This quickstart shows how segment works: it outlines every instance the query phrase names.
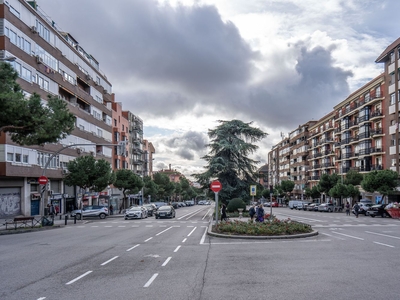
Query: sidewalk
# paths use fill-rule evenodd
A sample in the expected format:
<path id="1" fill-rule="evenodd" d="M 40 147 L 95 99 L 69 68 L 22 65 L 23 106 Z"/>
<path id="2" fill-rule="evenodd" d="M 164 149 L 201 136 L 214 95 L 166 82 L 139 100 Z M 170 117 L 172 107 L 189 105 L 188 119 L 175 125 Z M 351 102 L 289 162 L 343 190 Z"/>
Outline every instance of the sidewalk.
<path id="1" fill-rule="evenodd" d="M 35 227 L 31 228 L 30 226 L 14 229 L 14 224 L 7 224 L 7 230 L 5 224 L 7 221 L 11 223 L 14 217 L 0 219 L 0 234 L 6 234 L 6 232 L 11 234 L 19 232 L 27 232 L 33 230 L 38 231 L 36 230 L 46 229 L 57 228 L 68 225 L 72 225 L 81 224 L 94 218 L 89 218 L 82 220 L 76 220 L 76 224 L 74 218 L 67 214 L 62 214 L 64 215 L 59 214 L 59 215 L 54 217 L 54 226 L 41 226 L 41 220 L 42 216 L 37 215 L 32 217 L 36 218 L 33 222 Z M 112 218 L 123 218 L 125 214 L 121 213 L 121 214 L 117 213 L 117 214 L 110 215 L 105 219 Z M 31 221 L 27 221 L 27 224 L 31 224 Z M 68 217 L 66 221 L 65 219 L 66 215 Z M 20 226 L 20 224 L 16 226 Z"/>

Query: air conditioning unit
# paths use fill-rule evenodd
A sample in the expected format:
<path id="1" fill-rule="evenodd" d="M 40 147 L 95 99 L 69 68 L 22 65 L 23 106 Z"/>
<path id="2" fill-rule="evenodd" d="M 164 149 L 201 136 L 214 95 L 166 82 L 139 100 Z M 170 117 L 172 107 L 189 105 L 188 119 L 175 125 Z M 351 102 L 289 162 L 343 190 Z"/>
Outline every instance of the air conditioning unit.
<path id="1" fill-rule="evenodd" d="M 76 149 L 78 154 L 81 154 L 81 148 L 78 148 Z"/>
<path id="2" fill-rule="evenodd" d="M 104 93 L 105 94 L 109 93 L 108 92 L 105 88 Z"/>
<path id="3" fill-rule="evenodd" d="M 37 29 L 36 26 L 32 26 L 31 29 L 32 34 L 33 33 L 37 33 Z"/>
<path id="4" fill-rule="evenodd" d="M 91 80 L 93 78 L 88 74 L 86 74 L 86 78 L 87 80 Z"/>
<path id="5" fill-rule="evenodd" d="M 94 84 L 97 86 L 100 84 L 96 81 Z"/>
<path id="6" fill-rule="evenodd" d="M 62 172 L 63 174 L 67 174 L 70 172 L 66 169 L 63 169 Z"/>
<path id="7" fill-rule="evenodd" d="M 90 151 L 90 155 L 92 156 L 96 156 L 95 155 L 94 151 Z"/>
<path id="8" fill-rule="evenodd" d="M 38 64 L 43 63 L 43 59 L 39 56 L 36 56 L 36 61 Z"/>

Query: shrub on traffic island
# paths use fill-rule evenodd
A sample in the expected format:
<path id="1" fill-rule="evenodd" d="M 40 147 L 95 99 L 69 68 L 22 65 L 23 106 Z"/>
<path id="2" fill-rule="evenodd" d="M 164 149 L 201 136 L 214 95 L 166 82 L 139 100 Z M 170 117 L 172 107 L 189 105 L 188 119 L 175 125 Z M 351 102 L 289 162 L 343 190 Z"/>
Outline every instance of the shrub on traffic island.
<path id="1" fill-rule="evenodd" d="M 228 212 L 233 212 L 238 211 L 238 209 L 242 208 L 244 212 L 246 208 L 246 205 L 244 201 L 240 198 L 233 198 L 235 199 L 231 199 L 228 204 L 227 209 Z"/>

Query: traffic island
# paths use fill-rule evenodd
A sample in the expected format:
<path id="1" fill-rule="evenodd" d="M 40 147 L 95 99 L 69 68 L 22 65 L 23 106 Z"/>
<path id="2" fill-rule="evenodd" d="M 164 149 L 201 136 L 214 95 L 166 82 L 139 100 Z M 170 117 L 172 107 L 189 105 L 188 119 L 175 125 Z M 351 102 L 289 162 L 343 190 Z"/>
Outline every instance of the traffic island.
<path id="1" fill-rule="evenodd" d="M 313 230 L 310 225 L 290 220 L 291 219 L 284 220 L 280 220 L 276 219 L 255 223 L 248 221 L 236 220 L 232 220 L 224 222 L 221 222 L 217 225 L 210 223 L 208 230 L 208 235 L 216 237 L 242 239 L 283 239 L 304 238 L 318 235 L 318 231 Z"/>

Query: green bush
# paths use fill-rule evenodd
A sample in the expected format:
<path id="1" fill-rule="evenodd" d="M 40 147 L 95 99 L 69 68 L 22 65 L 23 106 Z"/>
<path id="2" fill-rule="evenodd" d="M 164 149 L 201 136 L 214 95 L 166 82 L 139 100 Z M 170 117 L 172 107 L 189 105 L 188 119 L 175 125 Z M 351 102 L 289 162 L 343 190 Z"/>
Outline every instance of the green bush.
<path id="1" fill-rule="evenodd" d="M 238 198 L 234 198 L 229 201 L 227 208 L 227 212 L 233 212 L 238 211 L 239 208 L 242 208 L 244 212 L 246 208 L 246 205 L 244 201 L 242 199 Z"/>

